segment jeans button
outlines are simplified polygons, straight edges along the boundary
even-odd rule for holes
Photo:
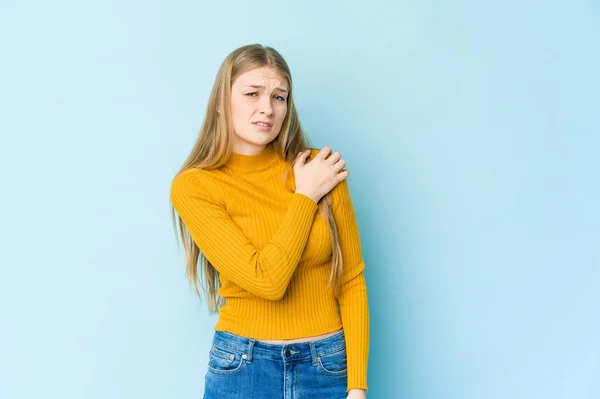
[[[289,357],[291,353],[289,349],[286,349],[285,352],[285,356],[288,357]]]

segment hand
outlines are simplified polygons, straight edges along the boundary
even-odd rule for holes
[[[347,163],[341,159],[341,154],[337,151],[327,158],[331,151],[330,147],[325,146],[316,156],[307,163],[305,163],[306,159],[311,153],[310,149],[300,154],[296,159],[293,166],[296,185],[296,192],[304,194],[311,198],[317,202],[339,183],[348,177],[349,173],[347,170],[342,170]]]
[[[366,390],[362,389],[350,389],[348,392],[348,394],[347,399],[366,399]]]

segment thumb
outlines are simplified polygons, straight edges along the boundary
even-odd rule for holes
[[[298,155],[295,162],[297,164],[304,164],[307,157],[308,156],[310,155],[310,149],[308,149]]]

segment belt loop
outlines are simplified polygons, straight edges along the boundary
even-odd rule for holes
[[[317,357],[316,347],[315,342],[311,341],[309,343],[311,353],[312,363],[313,366],[316,366],[318,362]]]
[[[247,363],[251,363],[253,356],[252,357],[253,352],[253,348],[255,343],[255,339],[250,339],[249,342],[247,350],[247,357],[246,361]]]

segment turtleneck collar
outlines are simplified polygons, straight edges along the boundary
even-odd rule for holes
[[[244,173],[262,171],[272,167],[279,158],[271,142],[260,152],[253,155],[249,155],[234,153],[232,152],[225,165],[226,167],[237,170]]]

